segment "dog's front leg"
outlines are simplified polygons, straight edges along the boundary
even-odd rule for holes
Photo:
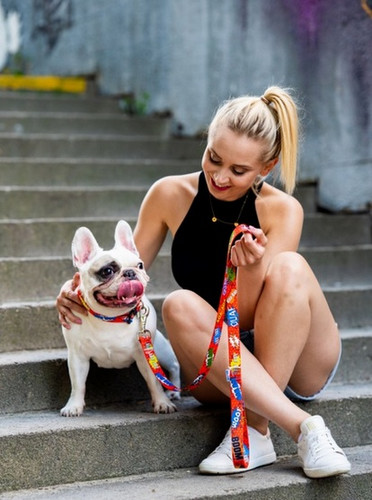
[[[80,416],[83,412],[85,404],[85,395],[86,381],[90,366],[90,362],[89,358],[83,357],[69,349],[68,358],[68,367],[71,385],[71,392],[70,397],[66,405],[60,410],[60,414],[67,417],[76,416]]]
[[[181,383],[180,376],[180,366],[169,340],[165,338],[163,334],[157,329],[154,341],[154,348],[155,352],[160,364],[164,369],[168,371],[170,380],[176,387],[180,387]],[[179,391],[166,390],[166,393],[170,399],[180,399],[181,396]]]
[[[151,396],[152,401],[152,405],[155,413],[172,413],[178,410],[176,407],[169,399],[166,395],[160,383],[156,378],[151,369],[146,359],[144,354],[141,350],[136,357],[136,363],[139,370],[146,382]]]

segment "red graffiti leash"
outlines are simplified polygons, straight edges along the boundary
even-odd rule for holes
[[[242,392],[240,338],[236,275],[236,267],[232,264],[230,256],[232,246],[238,236],[248,229],[246,225],[240,225],[233,230],[229,242],[224,280],[214,329],[206,355],[205,360],[193,382],[181,388],[174,385],[166,376],[161,367],[154,351],[150,332],[146,328],[146,311],[143,307],[139,313],[141,325],[139,340],[141,344],[146,358],[154,374],[162,385],[167,389],[173,391],[190,391],[198,387],[207,375],[217,352],[224,320],[228,328],[228,341],[229,367],[226,371],[226,376],[230,386],[232,456],[235,468],[246,468],[249,464],[249,441],[244,402]]]

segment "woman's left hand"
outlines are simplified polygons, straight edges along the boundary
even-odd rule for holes
[[[231,250],[231,261],[234,266],[251,266],[260,263],[264,255],[266,246],[268,241],[267,237],[261,229],[252,226],[248,226],[248,230],[244,231],[243,237],[236,241]]]

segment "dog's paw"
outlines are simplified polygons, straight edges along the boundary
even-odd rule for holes
[[[82,415],[83,413],[84,405],[80,405],[68,404],[65,407],[60,410],[60,415],[66,417],[77,417]]]
[[[177,411],[177,407],[167,398],[167,399],[158,400],[153,402],[153,407],[154,413],[163,413],[167,414],[176,412]]]
[[[168,390],[164,392],[166,393],[166,394],[170,400],[180,400],[181,396],[181,393],[178,391],[174,391]]]

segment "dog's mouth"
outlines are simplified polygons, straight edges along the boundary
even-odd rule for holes
[[[127,280],[122,282],[119,287],[115,296],[109,296],[104,294],[99,290],[94,293],[95,300],[100,304],[106,307],[117,308],[130,307],[134,307],[138,302],[141,298],[144,292],[144,285],[140,281],[136,280]]]

